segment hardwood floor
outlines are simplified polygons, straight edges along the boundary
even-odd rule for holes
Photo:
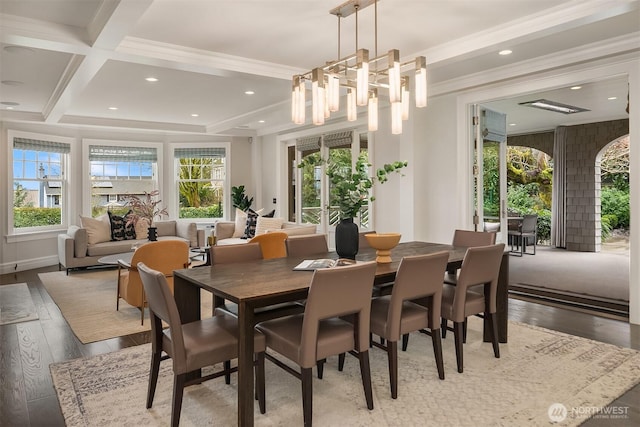
[[[0,284],[27,283],[40,320],[6,325],[0,325],[0,426],[65,426],[49,371],[50,363],[105,353],[148,342],[150,337],[148,332],[83,345],[75,336],[38,278],[38,272],[57,271],[57,266],[0,276]],[[640,350],[640,327],[617,320],[595,316],[590,314],[513,299],[509,301],[510,319],[620,346]],[[587,421],[586,426],[617,426],[640,425],[640,384],[613,402],[611,406],[627,407],[628,418],[612,420],[608,419],[592,419]]]

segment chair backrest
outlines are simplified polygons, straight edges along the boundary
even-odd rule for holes
[[[316,270],[313,275],[305,308],[302,330],[300,362],[303,368],[315,366],[317,360],[316,352],[319,324],[320,320],[346,315],[355,314],[357,319],[356,323],[357,331],[355,331],[356,350],[361,351],[367,350],[369,346],[369,340],[371,301],[371,294],[377,266],[376,262],[366,262],[347,266]]]
[[[452,245],[462,247],[468,247],[485,246],[495,244],[496,236],[496,232],[480,232],[465,230],[455,229],[454,234]]]
[[[360,249],[365,248],[369,248],[371,247],[368,241],[365,236],[366,234],[375,233],[377,232],[374,230],[367,230],[365,231],[360,231],[359,234],[359,247]]]
[[[398,341],[400,337],[400,330],[403,302],[409,300],[425,297],[433,297],[433,305],[429,313],[430,319],[430,325],[439,325],[440,321],[442,293],[443,289],[443,277],[449,257],[449,252],[444,251],[432,254],[404,257],[400,262],[392,291],[387,320],[387,339],[394,341]]]
[[[315,255],[325,254],[329,252],[326,236],[323,234],[311,234],[309,235],[289,236],[286,241],[287,256],[292,257],[305,257]]]
[[[476,285],[489,285],[488,293],[489,307],[489,312],[496,313],[496,301],[497,283],[505,245],[502,243],[494,245],[474,247],[468,248],[465,254],[456,286],[453,304],[453,321],[460,322],[464,320],[465,316],[465,305],[467,289],[472,286]],[[485,286],[485,297],[488,288]]]
[[[533,214],[531,215],[524,215],[523,218],[521,230],[522,233],[532,233],[536,232],[537,226],[537,215]]]
[[[152,331],[152,345],[155,347],[160,344],[156,341],[162,339],[162,321],[166,322],[169,326],[172,347],[171,353],[176,374],[185,372],[186,368],[186,354],[184,346],[184,341],[180,316],[177,307],[176,303],[165,276],[162,272],[152,269],[141,262],[136,265],[141,278],[145,293],[151,317]]]
[[[211,265],[254,261],[262,259],[262,252],[259,243],[247,243],[243,244],[214,246],[210,248]]]
[[[281,258],[287,256],[286,241],[288,235],[283,232],[270,232],[256,236],[249,241],[249,243],[259,243],[262,251],[262,255],[263,259]]]

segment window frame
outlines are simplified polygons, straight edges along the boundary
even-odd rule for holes
[[[25,239],[29,240],[30,234],[33,239],[40,239],[43,234],[56,234],[68,228],[72,207],[72,202],[70,198],[71,192],[71,184],[69,180],[71,169],[75,155],[74,144],[75,139],[73,138],[28,132],[8,130],[7,135],[8,140],[7,147],[7,162],[8,162],[6,175],[7,183],[7,203],[6,228],[8,232],[7,241],[9,243]],[[15,138],[20,138],[55,142],[69,145],[69,153],[63,153],[61,157],[62,179],[62,190],[60,195],[65,202],[61,206],[61,215],[60,224],[44,226],[15,228],[13,207],[14,199],[14,142]]]

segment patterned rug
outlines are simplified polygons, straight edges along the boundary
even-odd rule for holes
[[[20,283],[18,284],[4,285],[0,286],[0,325],[16,323],[34,320],[39,318],[28,287],[27,283]]]
[[[357,360],[347,356],[344,372],[337,372],[337,358],[330,358],[325,366],[324,380],[313,379],[313,422],[319,426],[390,426],[435,425],[441,426],[546,425],[559,421],[558,425],[579,425],[598,409],[608,404],[640,381],[640,352],[514,322],[509,323],[509,343],[501,345],[501,359],[494,358],[490,343],[482,343],[481,320],[470,319],[467,342],[464,347],[465,373],[457,374],[452,336],[443,341],[446,380],[438,380],[429,336],[413,333],[407,351],[399,353],[399,395],[397,401],[390,398],[386,353],[376,348],[370,350],[374,403],[374,411],[366,408]],[[170,361],[163,362],[153,407],[147,411],[145,405],[150,349],[148,344],[86,359],[80,359],[50,365],[51,373],[67,426],[169,425],[172,379]],[[227,426],[236,424],[236,375],[229,386],[219,379],[186,388],[181,420],[183,426]],[[266,382],[267,414],[261,415],[255,402],[255,425],[260,426],[303,425],[300,382],[267,360]]]
[[[140,310],[127,304],[124,300],[120,299],[120,307],[116,312],[117,270],[78,271],[67,275],[63,272],[56,272],[40,273],[39,277],[47,291],[59,308],[62,314],[74,333],[82,343],[88,343],[150,330],[148,310],[145,310],[145,320],[142,326],[140,320]],[[212,296],[203,291],[202,302],[203,315],[211,315]]]

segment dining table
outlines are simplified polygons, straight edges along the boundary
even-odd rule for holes
[[[200,289],[213,293],[214,307],[223,305],[226,299],[238,305],[238,426],[252,426],[254,421],[253,340],[255,321],[255,309],[281,303],[306,299],[313,272],[293,270],[304,259],[299,257],[286,257],[252,262],[213,265],[204,267],[178,270],[174,271],[174,295],[182,323],[188,323],[200,319]],[[447,270],[460,268],[467,248],[438,243],[412,241],[399,243],[391,252],[391,263],[377,264],[374,286],[393,282],[401,260],[404,256],[426,254],[447,251],[449,255]],[[499,341],[503,343],[507,342],[508,295],[508,251],[504,253],[500,269],[497,293],[497,316]],[[375,249],[369,247],[360,249],[356,257],[356,261],[373,261],[377,258]],[[339,258],[335,252],[317,255],[313,258]],[[490,328],[485,324],[484,341],[490,341]],[[199,376],[200,372],[194,372],[192,376]]]

